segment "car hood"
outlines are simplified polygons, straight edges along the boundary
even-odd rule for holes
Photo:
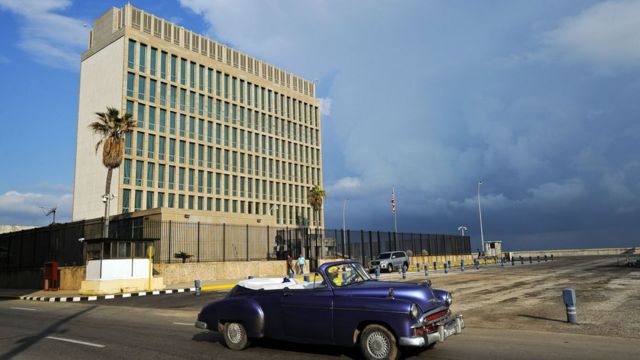
[[[389,289],[393,289],[395,299],[405,300],[418,305],[423,312],[446,304],[441,299],[436,296],[430,286],[409,283],[386,281],[367,281],[365,282],[353,284],[343,288],[339,288],[334,290],[336,296],[367,297],[389,297]]]

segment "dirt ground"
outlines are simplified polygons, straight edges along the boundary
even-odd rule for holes
[[[510,262],[502,268],[498,266],[483,267],[480,271],[468,270],[463,273],[457,270],[449,274],[434,274],[430,275],[434,287],[452,291],[454,300],[452,310],[462,313],[468,326],[484,328],[516,329],[622,337],[640,339],[640,270],[616,265],[624,263],[624,259],[615,257],[566,257],[547,262],[512,266]],[[562,297],[563,288],[572,288],[576,291],[578,325],[566,323],[566,312]],[[413,279],[419,278],[419,274],[411,274]]]

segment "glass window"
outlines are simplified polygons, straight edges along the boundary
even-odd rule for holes
[[[186,77],[187,63],[186,59],[181,58],[180,61],[180,84],[182,85],[186,85]]]
[[[155,154],[154,152],[155,148],[155,135],[151,134],[148,135],[147,153],[147,157],[151,159],[154,158]]]
[[[221,102],[220,100],[216,100],[216,120],[221,120]]]
[[[160,104],[162,105],[166,105],[166,100],[167,84],[165,83],[161,83],[160,86]]]
[[[194,169],[189,169],[188,176],[188,190],[190,191],[194,191],[194,181],[195,173]]]
[[[149,88],[149,101],[151,102],[155,102],[156,100],[156,80],[150,79]]]
[[[155,168],[155,164],[150,162],[151,163],[147,163],[147,187],[153,187],[154,179]]]
[[[216,148],[216,169],[220,169],[221,165],[221,150],[220,148]]]
[[[135,185],[138,186],[142,186],[143,172],[143,167],[144,163],[143,162],[138,160],[137,162],[136,160],[136,172],[135,177],[136,175]]]
[[[130,200],[130,190],[128,189],[123,189],[122,204],[122,209],[123,213],[125,213],[129,212]]]
[[[221,187],[221,175],[220,173],[216,173],[216,194],[219,195],[220,195]]]
[[[128,53],[128,68],[133,69],[135,65],[135,50],[136,42],[133,40],[129,40]]]
[[[149,117],[148,122],[150,131],[151,130],[155,130],[156,107],[150,106],[149,109]]]
[[[163,51],[161,52],[160,67],[160,75],[162,79],[166,79],[166,67],[167,55],[169,55],[165,52]]]
[[[135,75],[132,73],[127,73],[127,96],[132,97],[134,96],[134,87]]]
[[[171,193],[168,194],[168,199],[167,206],[170,208],[174,208],[175,206],[175,194]]]
[[[213,70],[210,68],[208,68],[207,71],[207,89],[208,93],[212,93],[212,83],[213,79],[212,76]]]
[[[166,128],[166,110],[162,109],[161,109],[159,113],[159,131],[161,132],[165,132]]]
[[[171,57],[171,73],[170,77],[171,81],[175,82],[176,81],[177,69],[177,57],[173,55]]]
[[[150,74],[154,76],[156,75],[156,65],[157,49],[152,47],[150,53]]]
[[[204,66],[200,65],[199,68],[199,74],[198,89],[201,91],[203,91],[204,87]]]
[[[169,189],[174,189],[175,181],[175,166],[169,166],[168,185]],[[173,205],[170,205],[170,207],[173,207]]]
[[[184,195],[179,195],[178,198],[178,208],[183,209],[184,209],[185,205],[184,202],[185,198]]]
[[[123,166],[123,183],[127,185],[131,183],[131,160],[129,159],[124,159]]]
[[[213,176],[212,172],[207,172],[207,190],[206,188],[207,193],[211,194],[212,192],[212,188]]]
[[[195,111],[195,98],[196,100],[195,92],[191,91],[190,93],[189,100],[189,112],[194,113]]]
[[[217,71],[216,72],[216,96],[220,96],[221,94],[221,72]]]
[[[170,107],[175,109],[176,107],[177,86],[171,86],[170,91]]]
[[[204,184],[204,171],[200,170],[198,172],[198,192],[202,193],[203,192]]]
[[[208,121],[207,124],[207,142],[211,143],[212,142],[213,134],[213,123],[210,121]]]
[[[190,61],[189,83],[191,88],[195,88],[195,63]]]
[[[179,168],[178,183],[178,190],[184,190],[185,176],[185,168]]]
[[[175,135],[176,131],[176,113],[174,112],[170,112],[170,133],[171,135]]]
[[[165,169],[165,165],[163,164],[159,164],[158,167],[158,188],[164,188]]]
[[[182,110],[184,111],[186,107],[186,90],[184,89],[180,89],[180,110]]]
[[[199,116],[203,116],[204,112],[204,95],[200,94],[199,93],[198,100],[198,114]]]
[[[140,104],[139,102],[138,107],[137,126],[139,128],[144,128],[145,118],[144,120],[145,114],[145,108],[144,104]]]
[[[137,132],[137,136],[136,153],[137,156],[143,156],[144,142],[144,133],[140,132]]]
[[[208,168],[212,168],[212,166],[213,158],[212,160],[213,154],[213,149],[211,146],[207,146],[207,166]]]
[[[213,100],[211,97],[207,97],[207,118],[212,118],[212,114]]]
[[[144,72],[146,71],[146,50],[147,46],[144,44],[140,44],[139,59],[139,71]]]
[[[126,133],[125,136],[125,154],[130,155],[132,151],[132,134],[130,133]]]
[[[189,119],[189,137],[190,139],[194,139],[195,135],[194,133],[195,131],[195,118],[190,116]]]
[[[185,160],[186,144],[186,142],[184,141],[180,141],[179,146],[179,162],[182,164],[184,164]]]
[[[157,207],[159,208],[164,207],[164,193],[162,192],[158,192],[157,197]]]
[[[179,131],[180,129],[179,135],[184,137],[186,132],[186,116],[182,114],[180,114],[180,122],[179,127],[180,125]]]
[[[189,145],[189,165],[194,165],[195,149],[195,143],[190,142]]]

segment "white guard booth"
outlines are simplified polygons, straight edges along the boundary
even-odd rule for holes
[[[153,249],[153,241],[142,240],[96,239],[87,241],[85,249],[86,259],[86,276],[81,285],[80,293],[84,295],[97,295],[112,294],[164,289],[162,277],[153,277],[152,258],[148,252]]]

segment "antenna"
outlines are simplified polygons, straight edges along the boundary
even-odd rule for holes
[[[40,207],[43,211],[45,214],[45,216],[49,216],[49,215],[53,214],[52,221],[53,222],[50,224],[55,224],[57,207],[50,208]]]

